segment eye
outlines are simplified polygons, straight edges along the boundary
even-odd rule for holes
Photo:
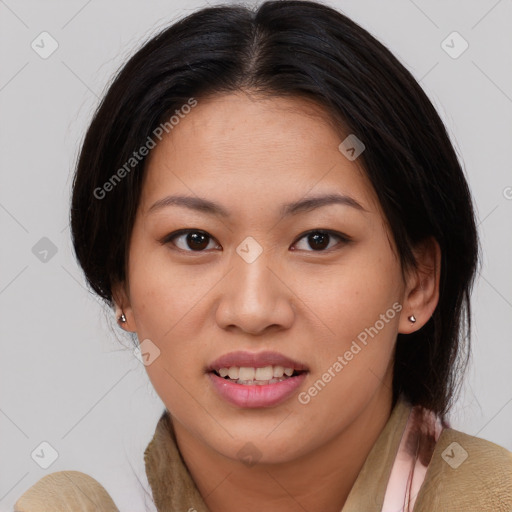
[[[207,249],[215,248],[215,243],[213,247],[209,245],[214,242],[214,238],[205,231],[194,229],[183,229],[165,236],[160,242],[164,245],[170,243],[174,244],[180,250],[188,252],[203,252]],[[347,235],[329,230],[320,230],[318,229],[302,234],[292,246],[292,250],[296,250],[294,248],[300,240],[305,239],[307,244],[313,249],[313,252],[324,252],[332,248],[331,242],[334,237],[344,243],[348,243],[352,240]],[[301,250],[308,250],[303,248],[298,248]],[[221,247],[218,243],[216,247]]]
[[[192,252],[202,252],[209,247],[209,241],[213,241],[214,239],[204,231],[198,230],[189,229],[185,230],[181,230],[168,235],[161,240],[161,243],[166,244],[171,242],[183,251]],[[174,243],[176,239],[179,243]],[[179,244],[181,238],[181,247]]]
[[[306,239],[306,243],[312,248],[314,252],[324,252],[331,249],[332,247],[330,243],[333,237],[338,239],[343,243],[348,243],[352,240],[347,236],[333,231],[327,230],[320,230],[316,229],[308,232],[302,235],[298,240]],[[294,245],[298,244],[296,241]]]

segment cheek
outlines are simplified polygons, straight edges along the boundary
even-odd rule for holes
[[[391,326],[396,327],[396,305],[394,310],[392,305],[401,299],[400,279],[400,268],[389,254],[379,255],[379,251],[362,248],[355,251],[339,266],[326,268],[324,272],[314,272],[306,279],[297,280],[296,292],[308,307],[304,310],[319,328],[326,340],[342,346],[354,339],[367,328],[373,326],[385,314],[386,328]]]
[[[200,265],[181,266],[172,263],[166,256],[166,250],[148,251],[137,251],[137,247],[133,247],[130,268],[130,287],[131,305],[137,328],[137,334],[140,341],[148,339],[155,344],[160,352],[160,356],[157,361],[158,365],[146,367],[150,378],[160,381],[165,381],[164,387],[175,387],[173,380],[166,371],[181,380],[184,374],[191,371],[191,361],[197,362],[206,347],[198,345],[205,342],[206,337],[200,335],[209,317],[209,311],[205,310],[208,290],[213,289],[219,277],[207,271]],[[194,370],[199,373],[203,370],[199,364]]]
[[[199,280],[190,275],[189,271],[181,269],[179,265],[173,265],[166,254],[165,248],[145,251],[135,244],[130,251],[130,289],[131,303],[137,326],[139,336],[161,338],[165,338],[175,330],[175,326],[198,301],[204,292],[203,286]]]
[[[196,335],[201,329],[198,316],[200,301],[208,285],[206,280],[194,277],[167,261],[160,251],[153,253],[137,253],[134,247],[130,275],[130,285],[131,305],[137,328],[138,341],[149,340],[157,346],[158,356],[145,369],[155,391],[174,417],[181,421],[198,415],[197,402],[192,398],[191,377],[200,375],[202,368],[198,361],[198,354],[204,353],[204,348],[198,346],[198,339]]]
[[[307,403],[310,415],[320,417],[334,407],[343,407],[348,417],[358,414],[359,407],[368,402],[375,393],[384,386],[390,386],[389,371],[398,329],[398,322],[401,308],[399,291],[396,286],[397,269],[373,257],[369,265],[360,267],[354,264],[347,272],[339,270],[310,296],[316,298],[308,303],[308,310],[312,310],[318,331],[310,332],[314,341],[311,345],[317,361],[314,374],[310,380],[300,403]],[[340,426],[333,423],[330,428],[334,430]],[[317,336],[318,332],[326,335]]]

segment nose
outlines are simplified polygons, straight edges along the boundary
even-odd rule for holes
[[[279,265],[272,265],[264,251],[255,261],[249,262],[235,254],[233,260],[233,267],[222,282],[216,315],[217,324],[224,330],[239,330],[245,333],[256,335],[266,334],[270,331],[290,328],[295,318],[295,309],[294,305],[296,298],[289,286],[288,280],[283,271],[279,269]]]

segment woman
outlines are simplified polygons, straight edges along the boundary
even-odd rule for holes
[[[478,243],[472,201],[464,175],[439,115],[414,79],[389,51],[358,25],[330,8],[310,1],[265,2],[254,12],[247,8],[222,6],[203,9],[174,24],[145,44],[127,63],[110,86],[88,130],[80,155],[73,186],[71,224],[76,255],[92,289],[115,310],[120,327],[133,335],[152,384],[166,407],[143,457],[157,510],[229,512],[236,510],[381,511],[512,510],[512,453],[492,443],[451,429],[445,420],[468,354],[464,341],[471,331],[470,295],[478,259]],[[16,510],[38,511],[38,500],[52,504],[52,510],[118,510],[102,485],[79,472],[57,472],[42,479],[19,499]]]

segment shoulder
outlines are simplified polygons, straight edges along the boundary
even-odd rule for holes
[[[86,512],[119,512],[111,497],[100,483],[87,474],[77,471],[58,471],[45,476],[38,481],[23,494],[14,505],[14,512],[57,512],[75,510]]]
[[[422,487],[418,495],[414,512],[438,510],[463,511],[480,510],[478,511],[508,512],[512,511],[512,452],[487,440],[469,435],[451,428],[445,428],[436,444]]]

